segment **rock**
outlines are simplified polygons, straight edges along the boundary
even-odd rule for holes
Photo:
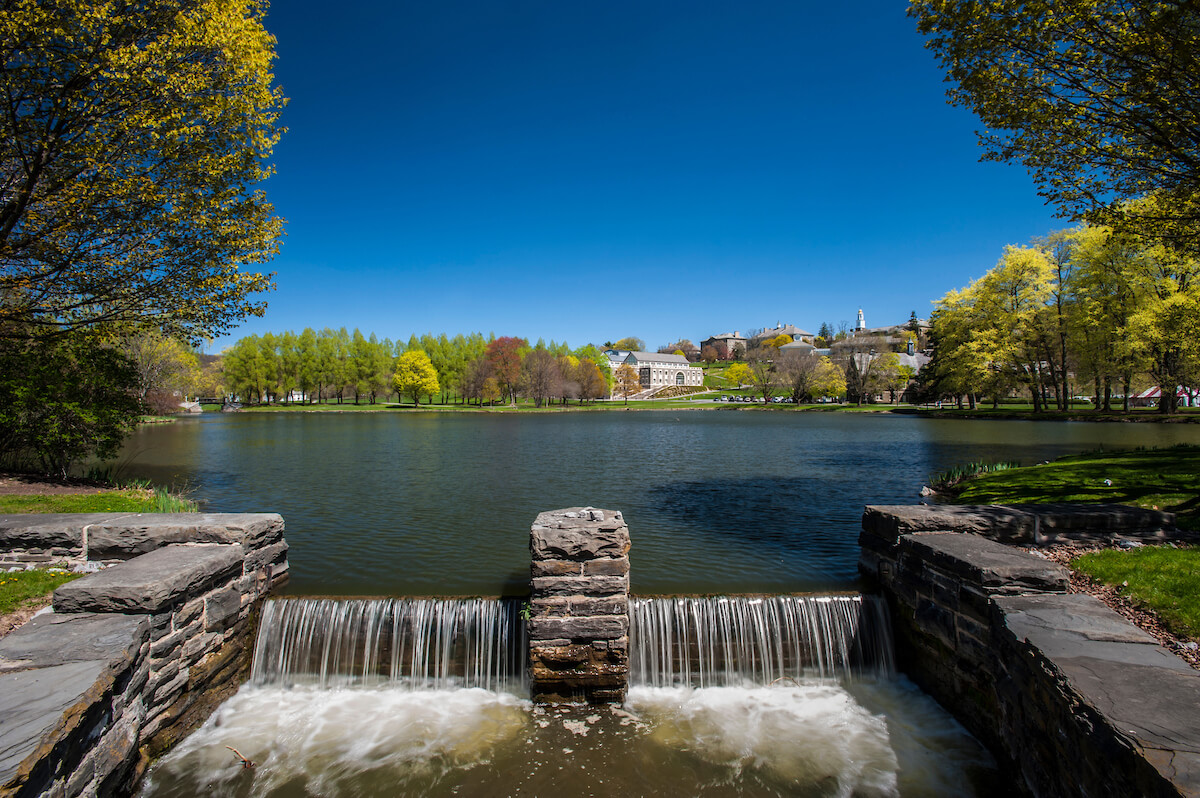
[[[154,614],[198,595],[221,581],[226,581],[240,574],[242,569],[243,550],[240,545],[172,545],[106,569],[90,576],[63,585],[54,592],[53,606],[57,612],[136,612]]]

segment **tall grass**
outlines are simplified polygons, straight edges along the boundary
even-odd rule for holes
[[[940,491],[949,491],[965,481],[983,474],[1008,470],[1020,467],[1020,463],[1013,461],[990,462],[976,461],[954,466],[946,470],[932,473],[928,477],[928,484],[934,489]]]

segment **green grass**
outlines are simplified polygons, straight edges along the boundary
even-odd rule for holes
[[[82,575],[65,572],[53,572],[46,570],[37,569],[9,573],[0,571],[0,615],[12,612],[31,599],[38,599],[47,595],[60,585]]]
[[[1159,546],[1147,546],[1131,550],[1108,550],[1086,554],[1073,561],[1073,567],[1100,582],[1121,587],[1121,592],[1135,602],[1155,612],[1176,635],[1194,638],[1200,637],[1200,549]]]
[[[195,502],[173,495],[162,489],[151,490],[140,488],[132,488],[88,494],[9,495],[0,495],[0,513],[10,514],[27,513],[85,513],[118,512],[142,513],[193,512],[197,509]]]
[[[1164,449],[1144,449],[1120,452],[1102,452],[1064,457],[1050,463],[986,474],[966,482],[955,500],[962,504],[1070,502],[1117,503],[1174,512],[1179,527],[1200,530],[1200,446],[1178,446]]]

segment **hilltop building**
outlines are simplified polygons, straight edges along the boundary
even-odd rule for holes
[[[814,334],[790,324],[785,325],[777,322],[776,326],[772,328],[767,328],[753,337],[751,340],[756,342],[769,341],[781,335],[787,335],[791,338],[793,342],[805,342],[809,344],[813,343],[815,338]]]
[[[740,335],[739,331],[736,330],[731,333],[721,333],[710,337],[701,341],[701,349],[708,346],[716,347],[718,343],[724,346],[727,356],[733,356],[736,351],[745,352],[747,347],[747,339]]]

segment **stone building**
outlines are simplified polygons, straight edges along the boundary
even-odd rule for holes
[[[646,352],[609,350],[605,352],[614,371],[622,365],[629,365],[638,371],[641,384],[644,389],[672,386],[689,386],[698,387],[703,385],[703,370],[690,364],[684,356]]]
[[[703,340],[701,343],[701,351],[705,347],[712,346],[716,347],[718,344],[723,345],[728,356],[732,357],[737,350],[744,353],[747,347],[747,340],[736,330],[731,333],[720,333]]]

